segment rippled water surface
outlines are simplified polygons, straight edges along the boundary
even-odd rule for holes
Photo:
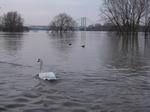
[[[27,33],[19,34],[0,33],[0,112],[150,112],[150,37],[144,37],[144,34],[140,33],[138,37],[132,37],[128,36],[123,38],[113,33],[101,32],[87,32],[85,37],[79,32],[72,34],[66,34],[60,35],[43,32],[31,32]],[[36,77],[39,71],[39,66],[36,62],[38,58],[42,58],[44,62],[44,71],[51,71],[55,73],[59,81],[54,82],[42,81]],[[85,48],[80,47],[85,44]],[[69,46],[70,42],[73,45]]]

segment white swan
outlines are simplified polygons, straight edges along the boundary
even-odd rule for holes
[[[53,72],[49,72],[43,73],[42,71],[43,65],[43,61],[40,59],[39,58],[37,62],[41,63],[40,64],[40,73],[38,75],[40,79],[45,80],[50,80],[48,81],[56,80],[56,77],[54,73]]]

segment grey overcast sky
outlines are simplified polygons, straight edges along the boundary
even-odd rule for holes
[[[99,9],[102,3],[102,0],[0,0],[1,12],[0,10],[1,15],[9,11],[17,11],[21,14],[24,19],[26,25],[48,25],[53,18],[55,16],[60,13],[62,13],[64,12],[70,15],[75,19],[77,19],[84,16],[88,18],[93,21],[98,22],[100,17],[99,16]]]

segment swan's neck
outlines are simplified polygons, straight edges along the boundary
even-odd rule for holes
[[[40,64],[40,74],[42,72],[43,66],[43,61],[41,59]]]

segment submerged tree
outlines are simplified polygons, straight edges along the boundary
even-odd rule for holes
[[[57,31],[61,32],[64,31],[62,32],[69,31],[73,31],[75,26],[76,26],[76,23],[71,16],[70,16],[65,13],[59,13],[61,14],[57,15],[51,23],[49,27],[51,31],[52,30],[55,31],[59,32]]]
[[[145,16],[146,1],[144,0],[104,0],[104,6],[102,10],[101,10],[105,18],[106,21],[107,19],[107,22],[111,23],[115,26],[116,26],[119,31],[129,31],[134,32],[138,31],[139,26]]]
[[[8,13],[3,15],[2,18],[1,22],[2,21],[1,25],[2,23],[2,29],[3,31],[12,32],[22,32],[23,30],[23,20],[21,16],[21,15],[16,12],[8,12]]]
[[[150,29],[149,31],[150,27],[150,1],[149,0],[145,0],[146,4],[145,9],[145,29],[144,30],[146,35],[148,31],[149,33]]]

